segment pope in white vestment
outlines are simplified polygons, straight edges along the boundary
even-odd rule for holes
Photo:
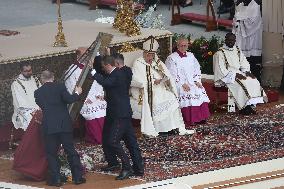
[[[105,100],[104,99],[104,94],[103,87],[94,80],[91,87],[86,99],[80,112],[80,113],[86,120],[85,124],[86,126],[86,135],[85,137],[87,142],[94,144],[101,144],[102,142],[102,133],[104,122],[104,121],[106,114],[106,108],[107,104]],[[72,94],[78,80],[82,71],[83,66],[84,65],[76,63],[78,64],[72,64],[67,71],[66,77],[68,77],[65,81],[65,85],[69,93]]]
[[[131,105],[134,113],[132,118],[141,119],[141,132],[146,135],[151,136],[158,136],[159,132],[168,132],[178,128],[180,134],[192,133],[192,131],[186,131],[179,106],[177,93],[175,83],[164,63],[160,61],[155,53],[158,48],[158,42],[151,36],[143,45],[143,51],[144,49],[143,57],[137,59],[134,63],[132,68],[133,76],[131,86]]]
[[[12,117],[12,121],[14,126],[16,129],[21,128],[24,130],[26,130],[29,124],[32,119],[33,115],[34,112],[39,109],[38,105],[35,102],[34,95],[34,91],[38,89],[41,85],[40,81],[36,78],[37,77],[32,76],[32,69],[31,65],[27,64],[25,64],[21,66],[21,73],[13,82],[11,86],[12,95],[13,99],[14,112]]]
[[[262,50],[262,40],[263,24],[261,15],[260,6],[254,1],[256,0],[247,0],[243,2],[236,6],[235,16],[233,20],[233,28],[232,32],[236,35],[236,46],[238,46],[241,50],[244,53],[245,57],[256,56],[261,56]]]
[[[196,123],[202,123],[206,121],[210,115],[208,104],[210,101],[203,86],[201,82],[201,72],[199,63],[192,53],[186,51],[188,47],[188,40],[184,38],[180,38],[177,42],[177,51],[173,53],[168,57],[166,61],[166,65],[176,83],[180,106],[184,121],[186,123],[186,127],[189,128]]]
[[[220,50],[215,53],[213,57],[215,85],[226,85],[231,93],[239,110],[241,110],[240,113],[248,115],[249,114],[255,113],[253,108],[256,104],[263,103],[267,101],[266,95],[257,79],[250,73],[250,66],[244,55],[239,48],[235,46],[235,42],[236,38],[234,34],[228,33],[225,40],[225,45]]]

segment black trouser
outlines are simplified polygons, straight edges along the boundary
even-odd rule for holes
[[[122,165],[122,170],[130,170],[131,168],[130,162],[128,157],[123,149],[121,144],[121,140],[124,140],[125,144],[129,151],[132,159],[133,165],[133,170],[143,170],[143,163],[141,153],[137,141],[134,130],[132,126],[132,118],[117,118],[115,119],[107,117],[105,123],[103,130],[102,143],[103,150],[107,161],[109,166],[117,165],[119,164],[117,158],[121,159]]]
[[[48,162],[48,166],[51,182],[60,182],[60,164],[58,156],[58,151],[61,144],[62,144],[64,151],[67,155],[67,159],[70,167],[71,169],[73,180],[78,180],[82,178],[82,166],[80,160],[80,158],[77,152],[74,147],[73,140],[73,134],[68,132],[68,133],[45,134],[44,135],[45,148]]]

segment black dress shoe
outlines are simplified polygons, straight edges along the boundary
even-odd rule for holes
[[[47,185],[50,186],[54,186],[59,187],[63,185],[62,182],[47,182]]]
[[[86,179],[85,178],[81,178],[77,180],[74,180],[74,184],[77,185],[81,184],[86,183]]]
[[[131,170],[122,170],[119,175],[114,179],[118,180],[122,180],[127,179],[131,176],[133,176],[133,171]]]
[[[119,165],[109,165],[105,167],[102,167],[101,170],[102,171],[106,172],[111,171],[117,170],[121,168],[122,167],[118,164]]]
[[[135,170],[133,173],[134,176],[143,176],[144,174],[144,170]]]

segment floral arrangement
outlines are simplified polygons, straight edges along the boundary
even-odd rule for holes
[[[201,67],[201,72],[204,74],[213,74],[213,57],[214,53],[218,51],[219,48],[223,45],[224,41],[220,39],[220,37],[213,35],[210,39],[206,39],[205,37],[198,38],[194,40],[191,40],[191,36],[190,34],[186,35],[182,34],[174,34],[173,39],[173,45],[174,49],[172,50],[176,50],[176,42],[179,37],[186,37],[190,42],[188,51],[192,52],[196,58],[198,60]]]

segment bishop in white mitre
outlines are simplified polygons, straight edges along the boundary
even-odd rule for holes
[[[165,63],[171,74],[174,80],[177,87],[177,91],[179,100],[179,103],[183,117],[184,121],[186,124],[186,128],[189,128],[193,125],[199,123],[205,123],[210,115],[208,104],[210,101],[206,93],[205,89],[202,85],[201,80],[201,74],[200,65],[195,57],[192,52],[187,52],[188,46],[188,39],[184,38],[179,38],[177,41],[177,51],[171,54],[167,59]]]
[[[234,15],[233,24],[233,28],[232,32],[236,35],[236,46],[238,46],[246,57],[257,56],[261,56],[262,50],[262,40],[263,24],[261,15],[260,6],[256,1],[257,0],[242,0],[241,3],[236,6],[235,17]]]
[[[21,73],[13,82],[11,86],[12,95],[13,99],[14,112],[12,117],[12,121],[14,126],[16,129],[20,128],[24,130],[26,130],[28,127],[31,121],[36,110],[40,110],[37,104],[35,103],[34,92],[36,90],[41,86],[41,84],[37,77],[33,76],[32,75],[32,68],[30,64],[28,63],[24,63],[22,64],[21,65]]]
[[[250,70],[250,66],[244,55],[239,48],[235,46],[236,38],[233,33],[228,33],[225,38],[225,44],[220,50],[215,53],[213,57],[214,73],[214,79],[216,85],[226,85],[231,93],[239,110],[241,114],[247,115],[256,113],[254,108],[256,104],[263,103],[267,101],[267,97],[258,80],[251,74]]]
[[[86,99],[80,112],[80,113],[85,119],[86,133],[85,138],[87,142],[94,144],[102,144],[102,134],[104,122],[106,114],[106,108],[107,104],[104,98],[104,92],[103,87],[94,80],[91,87]],[[84,65],[77,63],[73,63],[66,72],[65,85],[69,93],[72,94],[76,85],[77,81],[78,81]],[[86,49],[84,48],[79,48],[77,52],[78,56],[82,55]]]
[[[186,134],[192,134],[193,131],[186,131],[179,106],[177,93],[175,83],[170,74],[167,68],[161,60],[157,57],[156,52],[159,46],[157,41],[151,36],[147,41],[143,43],[143,57],[138,58],[134,63],[132,68],[133,76],[131,86],[131,105],[134,113],[132,118],[141,119],[141,132],[146,135],[151,136],[156,136],[160,133],[168,132],[177,129],[181,135]]]

